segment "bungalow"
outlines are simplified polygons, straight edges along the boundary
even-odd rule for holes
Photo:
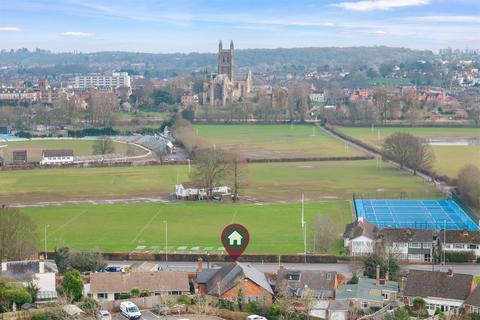
[[[343,237],[344,239],[344,247],[347,248],[351,256],[367,256],[373,253],[374,251],[378,235],[377,234],[378,230],[376,226],[367,220],[363,218],[359,218],[358,220],[350,224],[347,224]]]
[[[399,287],[397,282],[389,280],[388,273],[386,274],[384,279],[380,278],[380,267],[377,267],[376,275],[375,279],[360,277],[357,284],[348,284],[340,286],[338,290],[336,300],[346,300],[351,302],[356,308],[366,310],[372,308],[380,308],[393,301],[397,298]]]
[[[187,272],[173,271],[159,271],[155,272],[129,272],[125,273],[119,272],[92,273],[90,277],[90,285],[85,287],[85,294],[97,300],[106,300],[111,301],[120,299],[122,294],[129,293],[133,288],[149,292],[150,295],[159,295],[163,294],[170,295],[181,295],[190,293],[190,286]]]
[[[74,157],[73,150],[43,150],[42,155],[42,159],[40,162],[41,165],[60,165],[74,162]]]
[[[20,282],[25,286],[29,285],[31,283],[35,284],[39,290],[36,299],[37,302],[44,302],[56,300],[57,296],[56,287],[56,274],[58,271],[56,264],[53,262],[45,261],[42,256],[39,260],[11,261],[5,262],[1,262],[0,277],[8,278]]]
[[[27,151],[25,150],[13,150],[12,153],[12,163],[15,165],[27,164]]]
[[[419,229],[401,228],[399,229],[388,228],[379,230],[379,237],[387,252],[391,253],[402,260],[427,262],[431,261],[432,253],[432,249],[436,243],[436,236],[433,230],[425,229]]]
[[[422,297],[426,302],[429,315],[434,315],[437,308],[446,313],[455,313],[464,303],[477,286],[472,275],[453,273],[453,269],[449,269],[448,272],[432,271],[410,270],[407,278],[407,282],[404,291],[404,303],[413,306],[413,300],[417,297]]]
[[[277,273],[277,278],[275,288],[276,292],[287,289],[289,294],[294,297],[302,297],[304,292],[307,288],[313,291],[316,298],[319,299],[335,299],[335,296],[338,286],[337,272],[333,271],[302,270],[289,270],[284,268],[280,268]]]
[[[480,286],[477,286],[477,287],[470,295],[467,299],[464,304],[464,308],[467,314],[468,313],[473,313],[480,314]]]
[[[273,298],[273,291],[264,273],[261,272],[249,265],[237,262],[232,262],[219,269],[207,269],[200,272],[197,277],[198,289],[200,293],[214,296],[228,300],[235,301],[239,295],[241,289],[246,302],[256,301],[262,306],[267,306],[271,305]]]
[[[309,314],[312,317],[329,320],[348,320],[349,302],[346,300],[318,300],[312,309]]]
[[[441,231],[439,234],[439,241],[441,242],[443,250],[449,252],[469,251],[473,251],[476,257],[479,258],[480,256],[480,231],[460,230],[449,230],[445,231]]]

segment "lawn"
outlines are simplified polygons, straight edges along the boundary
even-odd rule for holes
[[[422,138],[454,142],[459,139],[466,138],[475,138],[480,139],[480,128],[438,128],[418,127],[408,128],[410,127],[397,128],[393,127],[383,128],[377,128],[355,127],[337,127],[338,130],[350,136],[380,148],[384,140],[390,135],[396,132],[408,132]],[[460,169],[467,163],[475,164],[480,167],[480,145],[471,145],[467,146],[432,146],[436,159],[434,166],[434,170],[441,174],[448,175],[452,177],[456,177]]]
[[[346,147],[345,144],[329,136],[322,130],[316,127],[309,125],[199,125],[195,125],[194,129],[198,135],[204,138],[216,147],[225,148],[229,148],[236,147],[250,158],[289,158],[312,157],[326,157],[359,156],[365,155],[363,152],[351,147]]]
[[[435,189],[421,179],[385,164],[378,168],[375,160],[363,161],[335,161],[292,163],[273,163],[251,164],[248,171],[248,184],[240,194],[254,201],[267,202],[289,202],[298,200],[303,191],[309,200],[339,199],[351,199],[352,193],[374,193],[378,191],[385,193],[398,193],[402,191],[412,194],[436,194]],[[91,199],[115,199],[144,196],[160,196],[166,198],[173,193],[176,181],[188,181],[188,166],[167,166],[100,168],[67,168],[32,170],[0,171],[0,179],[2,186],[0,190],[0,203],[28,203],[40,201],[53,201]]]
[[[28,162],[40,162],[42,155],[42,151],[45,149],[72,149],[75,156],[85,156],[92,155],[92,146],[94,142],[93,140],[79,139],[43,139],[41,140],[15,141],[0,142],[0,145],[7,146],[0,148],[0,154],[1,156],[3,151],[3,156],[8,164],[11,160],[12,151],[17,150],[27,150]],[[126,154],[127,148],[127,144],[124,143],[114,142],[115,148],[115,153],[122,154]],[[135,146],[135,155],[140,155],[146,152],[142,149]]]
[[[92,205],[23,208],[22,211],[32,217],[38,226],[39,244],[43,248],[44,239],[43,232],[45,225],[49,226],[47,230],[48,249],[52,250],[57,247],[66,246],[79,250],[98,248],[103,251],[147,251],[154,252],[165,251],[165,220],[168,224],[168,252],[217,251],[221,246],[220,235],[223,228],[230,223],[239,223],[246,226],[250,234],[250,242],[246,253],[300,253],[304,251],[301,223],[301,204],[275,205],[222,205],[207,203],[184,202],[172,204]],[[340,240],[345,224],[351,222],[351,210],[348,201],[325,201],[305,204],[305,219],[307,223],[307,235],[309,251],[313,246],[313,225],[318,216],[329,216],[335,223],[335,231],[339,240],[330,248],[329,252],[336,253],[341,249]]]

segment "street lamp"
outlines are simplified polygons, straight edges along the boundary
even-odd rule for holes
[[[168,223],[165,219],[163,222],[165,226],[165,261],[167,264],[168,260]]]

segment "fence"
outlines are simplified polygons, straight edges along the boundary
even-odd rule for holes
[[[430,193],[413,193],[401,192],[395,193],[383,192],[379,191],[374,193],[353,193],[353,200],[387,200],[385,199],[392,200],[431,200],[438,199],[442,198],[442,194],[434,192]]]
[[[472,219],[475,223],[475,224],[480,225],[480,217],[463,201],[456,193],[452,191],[451,193],[451,197],[454,202]]]

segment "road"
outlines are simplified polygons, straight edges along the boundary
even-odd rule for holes
[[[321,264],[283,263],[281,264],[284,268],[291,269],[311,270],[332,271],[336,271],[341,273],[348,277],[352,276],[350,265],[346,263],[330,264]],[[480,276],[480,265],[476,264],[454,264],[452,265],[443,266],[435,265],[435,270],[447,271],[449,267],[453,268],[454,272]],[[170,270],[187,271],[192,272],[196,271],[197,266],[197,262],[156,262],[162,270],[166,269]],[[263,272],[276,272],[279,267],[279,263],[248,263]],[[432,270],[432,266],[425,264],[406,264],[401,266],[405,270],[415,269],[418,270]],[[129,266],[136,261],[108,261],[108,264],[112,266],[120,266],[122,267]],[[211,263],[210,267],[218,267],[224,264],[221,263]],[[203,269],[208,267],[206,262],[203,263]]]

